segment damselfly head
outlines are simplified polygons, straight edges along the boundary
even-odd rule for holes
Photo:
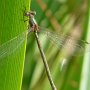
[[[25,16],[35,16],[36,14],[36,12],[35,11],[31,11],[29,12],[25,12]]]
[[[36,11],[30,11],[30,14],[35,15],[36,15]]]

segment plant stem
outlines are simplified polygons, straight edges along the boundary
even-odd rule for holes
[[[35,36],[38,46],[42,59],[45,67],[48,78],[49,81],[52,88],[52,90],[57,90],[55,85],[52,79],[51,75],[47,61],[43,50],[40,43],[37,32],[34,32]]]

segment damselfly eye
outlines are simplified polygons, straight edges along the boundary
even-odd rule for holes
[[[30,16],[30,12],[27,12],[23,14],[26,16]]]

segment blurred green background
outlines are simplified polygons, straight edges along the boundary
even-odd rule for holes
[[[63,47],[59,48],[52,42],[42,34],[39,35],[39,38],[47,59],[54,82],[57,88],[57,90],[90,90],[89,88],[87,89],[81,89],[82,73],[82,69],[83,71],[85,53],[82,51],[82,47],[84,47],[84,43],[80,41],[79,43],[77,40],[80,39],[86,40],[86,37],[89,29],[87,28],[88,24],[88,1],[86,0],[31,0],[31,5],[30,9],[33,10],[35,10],[37,14],[36,15],[35,17],[38,23],[41,27],[47,28],[51,31],[58,33],[58,35],[63,36],[67,36],[64,38],[66,42],[67,40],[68,42],[68,35],[72,37],[69,38],[74,38],[72,43],[75,43],[75,45],[79,46],[81,49],[77,48],[74,47],[73,44],[69,46],[68,47],[67,43],[63,43],[62,47],[63,46],[67,47],[65,49],[61,48]],[[24,73],[22,86],[22,90],[51,90],[51,87],[47,78],[47,77],[43,63],[34,37],[32,34],[30,34],[27,41],[27,46],[25,64]],[[73,54],[72,48],[73,48],[79,51],[74,53]],[[56,44],[59,44],[57,43],[61,41],[56,41]],[[79,44],[79,45],[77,44],[78,42]],[[84,76],[87,77],[87,76],[88,75]],[[80,50],[80,53],[77,52],[79,52]],[[63,64],[64,61],[64,66]],[[89,83],[87,86],[88,87]]]

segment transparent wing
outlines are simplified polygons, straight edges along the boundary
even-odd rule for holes
[[[65,51],[66,51],[72,54],[72,55],[76,55],[75,52],[75,51],[82,52],[85,50],[85,45],[88,44],[88,46],[90,46],[90,43],[89,45],[87,42],[80,40],[76,40],[72,38],[73,37],[66,35],[64,35],[60,34],[62,35],[56,34],[56,33],[44,28],[40,28],[40,32],[42,32],[46,35],[48,36],[49,40],[51,40],[54,44],[55,42],[55,45],[59,47],[59,49],[63,48],[64,50]],[[24,42],[26,34],[30,33],[32,30],[27,31],[29,32],[25,31],[21,34],[8,41],[0,46],[0,60],[3,56],[4,57],[11,54],[13,52]]]
[[[25,31],[22,33],[10,40],[0,46],[0,59],[9,55],[15,51],[20,45],[21,47],[21,45],[24,41],[26,37],[26,34],[28,34],[27,31]]]
[[[85,50],[86,46],[90,47],[90,43],[87,42],[76,38],[72,36],[68,35],[58,34],[49,30],[44,28],[39,28],[41,29],[40,33],[41,32],[47,35],[50,41],[51,40],[59,49],[63,50],[63,51],[68,53],[68,55],[78,55],[76,54],[82,55],[82,54]]]

